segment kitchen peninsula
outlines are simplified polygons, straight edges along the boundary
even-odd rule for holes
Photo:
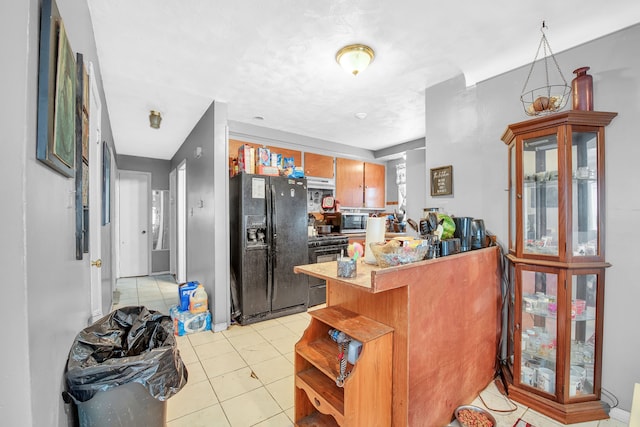
[[[391,369],[392,387],[386,398],[391,400],[391,425],[398,427],[423,425],[436,426],[448,425],[457,406],[471,402],[493,378],[500,332],[500,254],[497,246],[385,269],[358,261],[356,278],[338,278],[336,261],[295,267],[294,271],[327,280],[327,308],[316,316],[311,312],[312,322],[296,347],[296,425],[304,425],[303,418],[323,419],[318,425],[335,425],[334,419],[355,420],[349,412],[377,410],[385,404],[370,404],[371,398],[382,400],[375,387],[351,387],[361,396],[347,396],[349,381],[359,381],[372,375],[382,385],[387,366]],[[362,355],[345,381],[344,391],[323,382],[317,396],[334,395],[333,405],[322,404],[302,377],[309,371],[309,362],[314,357],[304,353],[326,331],[318,332],[325,323],[325,328],[350,328],[353,335],[360,332],[368,341],[363,344]],[[391,350],[384,351],[387,340],[392,341]],[[344,425],[365,425],[355,421]]]

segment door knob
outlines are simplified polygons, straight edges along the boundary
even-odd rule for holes
[[[146,230],[144,230],[143,229],[142,234],[146,234]]]
[[[102,263],[101,259],[99,259],[95,261],[91,261],[91,266],[96,266],[97,268],[101,268],[102,264]]]

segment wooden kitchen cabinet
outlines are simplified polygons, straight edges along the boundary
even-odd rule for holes
[[[336,198],[340,203],[342,207],[349,208],[384,208],[385,204],[385,166],[383,165],[342,158],[336,158]]]
[[[507,375],[510,379],[509,395],[512,399],[566,424],[609,418],[600,403],[602,357],[605,269],[611,265],[605,261],[604,246],[604,176],[604,129],[617,114],[602,112],[572,110],[509,125],[502,137],[509,150],[509,185],[510,195],[509,234],[510,288],[508,353],[513,356],[507,360]]]
[[[364,207],[373,208],[385,208],[385,165],[370,163],[364,162]]]
[[[340,307],[329,307],[322,309],[310,311],[311,321],[302,338],[295,347],[295,417],[297,426],[348,426],[353,427],[390,426],[392,414],[392,370],[393,328]],[[346,369],[347,375],[341,388],[337,384],[337,379],[340,372],[338,358],[339,346],[331,338],[328,333],[330,329],[336,329],[362,343],[362,350],[354,365],[348,363]]]
[[[308,152],[304,152],[304,167],[305,175],[309,177],[317,177],[333,179],[334,177],[334,157]]]

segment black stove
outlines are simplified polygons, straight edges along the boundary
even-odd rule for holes
[[[342,254],[346,255],[349,240],[348,236],[337,233],[308,236],[308,248],[309,264],[335,261]],[[309,284],[309,306],[321,304],[326,302],[326,284],[324,280],[312,276],[308,276]]]

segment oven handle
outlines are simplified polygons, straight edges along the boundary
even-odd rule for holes
[[[341,244],[341,246],[321,247],[314,249],[314,254],[319,255],[330,253],[341,253],[337,250],[344,250],[344,248]]]

